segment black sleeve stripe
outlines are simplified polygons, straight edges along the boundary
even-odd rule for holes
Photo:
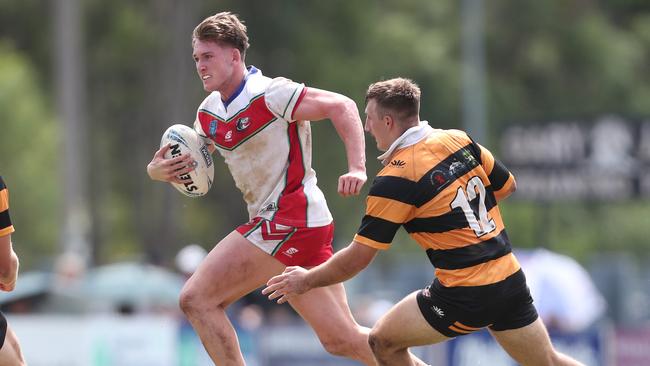
[[[6,186],[1,176],[0,177],[0,190],[2,190],[6,188]]]
[[[375,179],[370,189],[369,196],[381,197],[396,200],[408,204],[413,205],[413,194],[416,188],[417,183],[404,178],[392,176],[377,176]]]
[[[511,247],[505,229],[499,235],[483,242],[476,244],[454,249],[440,250],[428,249],[427,254],[431,262],[436,268],[452,270],[466,268],[497,259],[511,252]]]
[[[366,215],[362,218],[362,222],[358,231],[358,234],[362,236],[381,243],[391,243],[395,235],[401,224],[394,223],[380,218]]]
[[[503,163],[496,159],[492,171],[488,177],[492,185],[492,189],[496,191],[500,190],[504,186],[508,179],[510,175],[510,173]]]
[[[12,225],[11,218],[10,220],[9,210],[5,210],[5,211],[0,212],[0,229],[3,229],[8,227]]]

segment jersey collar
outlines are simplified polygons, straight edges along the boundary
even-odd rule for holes
[[[399,137],[392,143],[388,150],[379,156],[378,159],[383,163],[381,164],[386,165],[390,162],[390,158],[396,150],[413,145],[417,143],[429,135],[434,129],[429,125],[427,121],[420,121],[418,126],[415,126],[408,129]]]
[[[243,90],[249,76],[258,72],[260,71],[252,65],[247,67],[247,72],[244,78],[234,93],[225,101],[223,101],[224,106],[227,107]]]

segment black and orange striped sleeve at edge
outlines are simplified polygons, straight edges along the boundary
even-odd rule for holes
[[[0,177],[0,236],[4,236],[13,233],[14,229],[9,215],[9,202],[8,191],[6,186],[1,176]]]
[[[481,156],[482,164],[490,182],[496,199],[501,200],[510,190],[515,181],[514,177],[508,169],[499,160],[495,159],[490,151],[479,144],[472,142],[480,150]]]
[[[427,253],[429,259],[436,269],[436,277],[446,287],[490,285],[501,281],[519,270],[519,265],[512,253],[510,244],[497,203],[500,192],[506,192],[514,182],[514,177],[489,151],[473,141],[464,132],[436,130],[432,135],[416,144],[397,151],[392,158],[401,164],[389,164],[379,173],[370,190],[366,212],[354,241],[379,249],[388,249],[397,231],[402,224],[406,231]],[[477,207],[484,205],[487,215],[482,218],[487,223],[485,232],[475,230],[477,223],[470,224],[468,214],[458,207],[452,207],[452,201],[469,190],[479,193],[480,188],[474,188],[478,181],[485,191],[470,201],[470,206]],[[478,209],[472,220],[481,222]]]

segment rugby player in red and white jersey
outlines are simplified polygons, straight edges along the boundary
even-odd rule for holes
[[[311,267],[321,264],[332,256],[333,222],[323,194],[316,184],[316,176],[311,166],[311,133],[309,121],[330,119],[346,148],[349,171],[338,179],[338,193],[343,196],[358,195],[367,178],[365,167],[365,145],[362,125],[356,104],[349,98],[337,93],[304,86],[284,78],[270,78],[254,67],[246,67],[244,59],[249,45],[245,27],[234,14],[223,12],[204,19],[194,30],[192,40],[194,61],[205,90],[211,93],[200,105],[194,127],[222,155],[247,205],[250,219],[220,241],[208,255],[183,288],[180,300],[181,307],[201,339],[212,360],[220,365],[243,365],[244,361],[235,331],[226,314],[226,307],[259,287],[291,265]],[[349,309],[344,288],[340,283],[308,292],[291,300],[290,304],[312,327],[326,350],[333,354],[348,357],[369,365],[376,365],[368,344],[368,330],[355,322]],[[189,155],[164,160],[164,153],[170,148],[166,146],[156,152],[147,169],[151,179],[169,182],[183,182],[178,177],[190,171]]]

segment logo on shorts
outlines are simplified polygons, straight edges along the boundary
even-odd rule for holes
[[[436,315],[440,318],[444,317],[445,315],[443,310],[436,306],[432,306],[431,309]]]
[[[292,257],[294,253],[295,254],[299,252],[299,250],[293,247],[290,248],[283,252],[283,254],[288,255],[286,256]]]

